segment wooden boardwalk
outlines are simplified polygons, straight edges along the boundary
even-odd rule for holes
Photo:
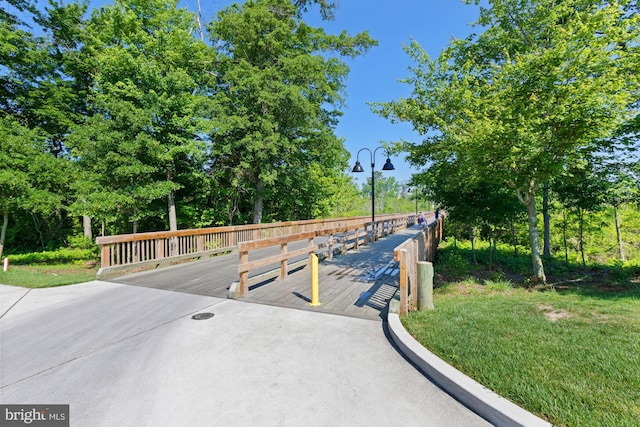
[[[318,307],[310,307],[311,289],[310,269],[304,265],[297,269],[292,268],[286,281],[268,280],[252,285],[248,296],[240,300],[243,301],[372,319],[384,318],[388,300],[392,297],[398,286],[397,267],[393,260],[393,249],[418,232],[418,226],[413,226],[381,239],[372,244],[335,256],[332,261],[322,260],[319,266],[319,299],[322,304]],[[238,280],[238,253],[233,253],[194,262],[122,276],[111,281],[128,285],[148,287],[225,298],[232,282]]]
[[[249,295],[241,300],[251,302],[314,311],[371,319],[383,319],[386,315],[386,310],[389,299],[393,297],[398,287],[398,266],[393,260],[393,249],[418,232],[418,227],[414,226],[379,240],[372,245],[364,246],[335,257],[332,261],[326,260],[321,261],[319,267],[319,300],[322,305],[315,307],[308,306],[311,299],[311,278],[310,269],[306,267],[299,271],[290,275],[286,281],[272,281],[250,287]]]

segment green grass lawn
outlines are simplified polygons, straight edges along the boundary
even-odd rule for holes
[[[30,288],[39,288],[60,286],[90,281],[95,280],[97,267],[80,264],[69,264],[41,265],[35,264],[33,265],[12,265],[7,272],[0,271],[0,284],[19,286]]]
[[[506,398],[558,426],[640,426],[640,285],[634,276],[622,283],[599,282],[600,274],[591,275],[591,280],[570,280],[571,271],[564,270],[564,284],[553,287],[526,288],[515,282],[502,278],[510,272],[496,272],[496,266],[475,266],[448,276],[451,257],[456,250],[448,247],[441,255],[445,260],[441,268],[440,285],[434,292],[435,311],[411,313],[403,322],[408,331],[427,348],[472,378]],[[573,271],[575,277],[584,277],[585,271]],[[456,257],[467,257],[458,251]]]

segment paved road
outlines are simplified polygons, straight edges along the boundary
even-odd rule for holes
[[[88,283],[57,288],[28,290],[0,285],[0,399],[2,404],[70,404],[71,426],[390,426],[484,426],[488,424],[437,388],[399,355],[385,337],[382,322],[248,303],[205,296],[96,281]],[[192,314],[211,311],[215,316],[207,320],[192,320]]]

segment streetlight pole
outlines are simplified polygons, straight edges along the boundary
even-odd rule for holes
[[[359,154],[364,150],[368,151],[370,155],[371,165],[371,184],[372,213],[372,227],[374,227],[375,221],[375,156],[376,152],[383,147],[377,147],[373,152],[367,148],[363,148],[358,151],[356,163],[351,172],[365,172],[359,160]],[[386,171],[395,170],[395,168],[388,157],[382,169]]]
[[[416,206],[415,211],[416,209],[416,217],[418,214],[418,205],[419,195],[418,188],[416,187],[414,188],[409,188],[408,192],[410,193],[414,192],[413,193],[415,196]],[[427,189],[426,188],[422,188],[422,194],[423,198],[427,193]]]

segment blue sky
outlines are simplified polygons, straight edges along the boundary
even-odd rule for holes
[[[397,82],[410,74],[409,67],[414,65],[402,47],[413,39],[420,43],[430,56],[436,57],[453,37],[462,38],[479,29],[470,26],[478,17],[478,7],[464,4],[461,0],[396,0],[392,1],[374,0],[339,0],[335,20],[323,26],[330,32],[338,32],[344,29],[353,34],[366,30],[379,44],[365,55],[349,62],[351,70],[347,83],[346,107],[336,132],[338,136],[345,138],[345,146],[352,155],[351,165],[355,164],[355,156],[360,148],[366,147],[372,150],[382,141],[388,142],[404,140],[414,142],[422,140],[408,123],[394,124],[374,114],[366,103],[390,101],[410,95],[411,86]],[[388,173],[401,182],[408,181],[418,169],[413,169],[405,160],[405,153],[391,158],[396,170]],[[363,151],[361,161],[366,173],[354,174],[360,183],[370,175],[369,154]],[[385,159],[383,150],[378,150],[375,161],[377,171],[382,169]]]
[[[371,49],[366,55],[347,61],[351,69],[346,88],[346,106],[342,109],[344,113],[336,130],[337,135],[345,139],[345,146],[352,155],[351,166],[355,163],[356,152],[362,148],[376,149],[382,141],[420,141],[420,136],[413,132],[410,124],[394,124],[374,114],[366,103],[390,101],[410,94],[411,87],[397,80],[409,76],[409,69],[413,64],[402,48],[414,38],[433,57],[437,56],[453,37],[463,38],[471,33],[480,30],[469,25],[477,20],[479,10],[477,6],[467,5],[460,0],[337,0],[338,7],[333,21],[321,21],[315,14],[307,17],[307,23],[316,26],[322,26],[330,33],[338,33],[345,29],[351,36],[366,30],[378,42],[378,46]],[[418,169],[411,168],[405,159],[405,154],[391,158],[396,170],[388,173],[401,182],[408,181]],[[212,1],[200,0],[204,21],[211,19],[220,9],[235,2],[231,1]],[[367,152],[361,152],[361,162],[366,172],[352,175],[362,183],[370,174],[370,158]],[[378,150],[375,161],[377,171],[382,169],[385,159],[383,150]],[[197,10],[197,0],[181,0],[183,4],[191,10]]]

